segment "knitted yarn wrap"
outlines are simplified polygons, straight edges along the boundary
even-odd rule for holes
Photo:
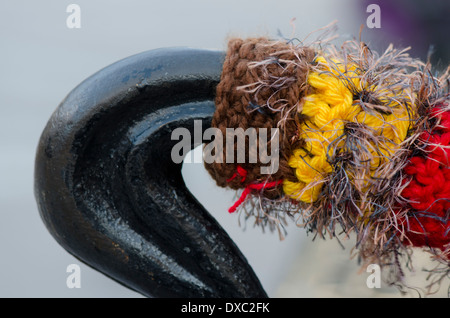
[[[225,137],[227,128],[279,128],[279,169],[271,175],[261,174],[260,169],[263,164],[259,161],[250,163],[246,147],[246,162],[221,162],[205,163],[205,167],[219,186],[242,191],[239,199],[229,211],[242,210],[273,226],[278,225],[285,215],[293,217],[310,232],[323,237],[352,234],[356,236],[355,250],[363,264],[377,263],[386,267],[398,266],[400,257],[409,255],[411,247],[426,248],[448,271],[450,258],[450,97],[448,88],[449,76],[448,71],[440,77],[432,76],[429,64],[410,57],[405,50],[397,50],[391,44],[382,55],[372,51],[366,44],[356,41],[347,41],[338,49],[331,45],[317,45],[305,46],[289,41],[277,41],[264,38],[230,39],[221,77],[216,94],[216,110],[211,125],[220,129]],[[396,268],[394,281],[400,281],[402,270]],[[238,146],[235,142],[235,154]]]
[[[290,109],[295,106],[304,94],[308,64],[313,60],[315,53],[311,48],[300,48],[295,51],[291,50],[291,45],[262,38],[244,40],[238,39],[230,40],[221,78],[216,90],[216,109],[212,121],[212,127],[219,128],[225,137],[227,128],[241,128],[245,130],[250,127],[271,129],[278,127],[282,121],[286,129],[296,131],[295,112],[290,113]],[[206,164],[206,168],[216,181],[219,186],[235,189],[244,188],[251,183],[262,181],[270,181],[279,180],[281,176],[295,180],[295,177],[288,164],[288,157],[280,157],[280,166],[277,172],[269,176],[260,174],[261,162],[249,163],[249,148],[246,142],[246,159],[244,163],[237,163],[237,159],[232,163],[218,163]],[[288,140],[288,134],[278,134],[280,149],[289,149],[295,146],[295,141]],[[266,196],[273,198],[282,195],[281,186],[263,191]],[[239,166],[246,171],[246,179],[233,178]],[[300,62],[297,66],[293,63],[284,66],[282,61],[292,61],[298,58]],[[281,77],[290,77],[288,82],[280,81]],[[223,147],[224,158],[227,148]],[[290,152],[285,150],[282,154]]]

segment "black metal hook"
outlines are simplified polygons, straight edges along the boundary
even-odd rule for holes
[[[181,164],[174,163],[170,157],[172,146],[177,142],[171,140],[171,131],[177,127],[184,127],[193,132],[194,120],[202,120],[204,129],[208,128],[215,108],[213,100],[215,88],[220,78],[224,52],[180,48],[153,50],[126,58],[101,70],[83,82],[68,95],[55,111],[43,132],[38,146],[35,167],[35,194],[41,216],[50,233],[69,252],[82,261],[130,288],[150,297],[267,297],[257,277],[238,248],[221,227],[188,191],[181,176]]]

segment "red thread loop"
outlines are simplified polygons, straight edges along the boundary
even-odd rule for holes
[[[239,182],[243,183],[245,180],[247,175],[247,171],[239,165],[237,165],[237,172],[234,173],[232,177],[226,180],[226,182],[230,182],[239,175],[241,176],[241,181]]]
[[[283,180],[277,180],[279,181],[266,182],[254,184],[250,184],[245,188],[240,197],[234,204],[233,206],[229,208],[228,212],[231,213],[235,212],[238,207],[242,204],[248,195],[251,191],[252,190],[258,190],[270,188],[273,188],[277,186],[283,182]]]

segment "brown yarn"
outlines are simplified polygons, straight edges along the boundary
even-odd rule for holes
[[[227,54],[223,66],[221,80],[216,89],[216,109],[211,125],[220,129],[225,138],[227,128],[267,128],[270,138],[270,128],[279,128],[279,142],[280,154],[278,171],[271,175],[261,174],[260,168],[269,164],[262,164],[258,159],[258,163],[249,163],[249,156],[248,137],[246,137],[245,162],[238,164],[247,171],[247,175],[243,183],[241,177],[230,180],[236,172],[238,163],[224,163],[205,164],[206,168],[219,186],[235,189],[244,188],[250,183],[288,179],[296,180],[293,170],[288,166],[287,161],[291,152],[290,149],[298,147],[300,141],[295,138],[296,134],[298,121],[297,108],[306,88],[306,78],[309,64],[313,61],[315,54],[313,49],[278,41],[272,41],[266,38],[251,38],[246,40],[240,39],[233,39],[229,41]],[[264,197],[275,198],[282,194],[281,185],[275,189],[264,189]],[[224,142],[223,154],[225,159],[226,147]],[[270,141],[267,148],[270,154]],[[237,149],[235,140],[235,157]]]

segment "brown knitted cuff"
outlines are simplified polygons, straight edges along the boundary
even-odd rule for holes
[[[286,154],[290,154],[289,148],[298,147],[299,140],[295,138],[296,134],[298,117],[297,106],[303,95],[306,88],[305,82],[308,70],[308,64],[312,62],[315,56],[314,49],[296,46],[284,42],[274,41],[264,38],[251,38],[246,40],[240,39],[233,39],[229,41],[227,54],[223,66],[223,71],[216,92],[216,109],[212,122],[212,127],[219,128],[225,137],[227,128],[265,128],[270,132],[270,128],[279,128],[279,147],[280,151],[279,168],[277,172],[269,175],[261,173],[261,166],[267,166],[258,159],[256,163],[249,163],[249,155],[248,138],[246,136],[245,163],[237,163],[237,159],[230,163],[205,163],[206,168],[219,186],[235,189],[243,188],[252,183],[277,181],[283,179],[288,179],[296,180],[293,170],[288,166]],[[282,194],[281,185],[276,187],[263,189],[262,194],[266,197],[274,199]],[[226,145],[224,142],[223,153],[223,158],[226,158]],[[236,156],[237,146],[235,140],[234,147]],[[270,138],[267,146],[270,151]],[[241,171],[245,171],[245,177],[242,176]]]

